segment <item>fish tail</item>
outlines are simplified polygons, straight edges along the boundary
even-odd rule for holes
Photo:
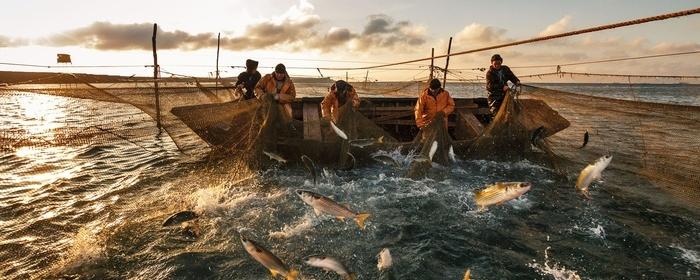
[[[361,229],[364,229],[365,227],[365,220],[371,215],[368,213],[358,213],[355,218],[356,222]]]
[[[296,269],[291,269],[287,274],[286,278],[284,279],[289,280],[296,280],[297,276],[298,278],[299,271],[295,270]]]
[[[346,277],[345,275],[345,280],[356,280],[356,273],[349,273]]]
[[[377,142],[380,144],[384,143],[384,136],[380,136],[382,137],[379,137]]]
[[[470,276],[471,272],[470,274],[470,269],[467,269],[464,276],[463,280],[470,280],[471,278]]]

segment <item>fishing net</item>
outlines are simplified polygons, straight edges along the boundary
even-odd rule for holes
[[[111,141],[122,141],[126,139],[135,143],[141,139],[164,131],[179,149],[186,153],[194,153],[207,145],[182,122],[170,112],[173,108],[193,104],[208,104],[225,102],[235,99],[231,88],[206,88],[197,81],[193,87],[189,82],[161,83],[163,87],[159,88],[159,102],[156,102],[155,90],[152,83],[134,82],[127,87],[114,87],[114,84],[98,86],[88,82],[79,75],[69,74],[59,74],[62,84],[34,85],[19,85],[0,88],[0,96],[25,96],[32,93],[131,105],[151,118],[145,119],[141,114],[133,114],[119,118],[109,115],[100,115],[100,110],[95,110],[96,115],[90,116],[94,124],[82,125],[68,125],[52,130],[45,135],[38,136],[26,133],[19,128],[4,132],[0,138],[0,147],[6,150],[14,150],[21,147],[32,147],[46,145],[80,145],[90,143],[103,143]],[[158,123],[152,121],[160,119]]]
[[[565,118],[571,120],[570,127],[548,138],[553,149],[562,157],[575,162],[574,166],[581,168],[605,154],[613,154],[613,163],[608,167],[644,176],[676,197],[697,206],[700,199],[700,141],[697,134],[700,129],[700,107],[623,100],[572,93],[536,87],[527,87],[520,101],[533,100],[542,101],[556,110]],[[586,147],[581,148],[585,131],[591,135]],[[633,90],[630,99],[637,99]],[[581,170],[570,170],[573,174]]]
[[[431,123],[423,127],[414,141],[420,148],[417,158],[411,162],[407,175],[409,178],[418,178],[424,176],[432,166],[431,161],[447,167],[450,163],[449,151],[452,146],[452,141],[447,129],[447,125],[444,120],[444,112],[438,112]],[[435,151],[431,158],[430,152],[435,146]]]
[[[334,141],[338,141],[339,148],[338,157],[338,167],[342,169],[350,168],[359,162],[352,162],[361,159],[367,159],[365,157],[384,143],[391,143],[396,142],[396,139],[380,127],[352,107],[352,102],[347,102],[338,109],[338,116],[337,125],[348,137],[346,142],[336,135],[330,137]],[[383,143],[377,143],[375,147],[352,147],[351,142],[360,139],[367,139],[379,141],[381,138]],[[329,126],[324,125],[328,131],[326,134],[335,134]]]

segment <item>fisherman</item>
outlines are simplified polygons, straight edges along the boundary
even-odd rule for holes
[[[254,88],[258,82],[261,78],[261,74],[257,70],[258,65],[258,61],[247,59],[246,62],[246,71],[242,72],[238,75],[237,80],[235,86],[240,90],[246,89],[243,95],[244,100],[255,98]]]
[[[415,116],[417,128],[422,128],[432,122],[436,116],[441,115],[443,116],[445,127],[447,127],[447,121],[448,117],[454,110],[455,104],[448,91],[444,90],[441,86],[439,79],[432,79],[430,82],[429,87],[423,90],[419,97],[415,107]]]
[[[499,54],[494,54],[491,58],[491,65],[486,74],[486,88],[488,92],[488,103],[491,114],[495,116],[499,109],[505,97],[506,92],[510,90],[507,83],[509,80],[516,85],[520,85],[520,81],[510,69],[509,67],[502,65],[503,59]]]
[[[339,80],[330,86],[329,91],[321,103],[322,115],[323,118],[337,122],[339,118],[338,111],[347,101],[351,101],[354,109],[358,108],[360,104],[360,100],[353,86],[343,80]]]
[[[285,110],[290,118],[292,115],[292,109],[291,104],[294,100],[296,95],[295,87],[293,82],[289,76],[284,65],[280,63],[281,64],[276,65],[274,72],[266,75],[259,81],[255,87],[255,92],[258,98],[260,98],[265,94],[272,94],[275,101],[284,106]]]

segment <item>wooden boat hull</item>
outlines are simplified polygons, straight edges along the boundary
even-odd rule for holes
[[[237,143],[246,140],[247,124],[255,112],[258,100],[235,101],[217,104],[198,105],[173,108],[171,112],[176,116],[212,147],[232,150],[236,151]],[[303,97],[296,100],[292,105],[292,113],[296,130],[294,134],[285,136],[278,141],[278,151],[288,158],[298,158],[303,154],[324,162],[337,162],[339,138],[328,128],[321,125],[320,107],[321,97]],[[374,145],[360,149],[353,146],[351,150],[359,161],[364,161],[372,153],[380,149],[389,150],[414,145],[414,140],[419,131],[415,125],[414,114],[415,98],[368,97],[364,99],[358,111],[399,142]],[[456,107],[454,113],[449,116],[448,131],[456,146],[464,147],[481,134],[490,118],[486,98],[455,98]],[[541,100],[529,99],[519,100],[526,117],[522,122],[528,131],[533,131],[543,125],[546,129],[548,137],[569,126],[569,122]]]

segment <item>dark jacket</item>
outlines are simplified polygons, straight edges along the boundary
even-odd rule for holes
[[[254,74],[250,74],[246,71],[239,74],[235,85],[237,86],[244,83],[245,90],[244,95],[244,99],[250,99],[255,98],[254,89],[256,85],[261,78],[261,74],[256,70]]]
[[[515,75],[508,66],[502,65],[498,70],[494,69],[492,65],[486,73],[486,88],[488,92],[489,97],[493,98],[502,99],[505,95],[505,91],[504,93],[503,88],[507,83],[507,81],[511,81],[513,83],[518,83],[519,79]]]

